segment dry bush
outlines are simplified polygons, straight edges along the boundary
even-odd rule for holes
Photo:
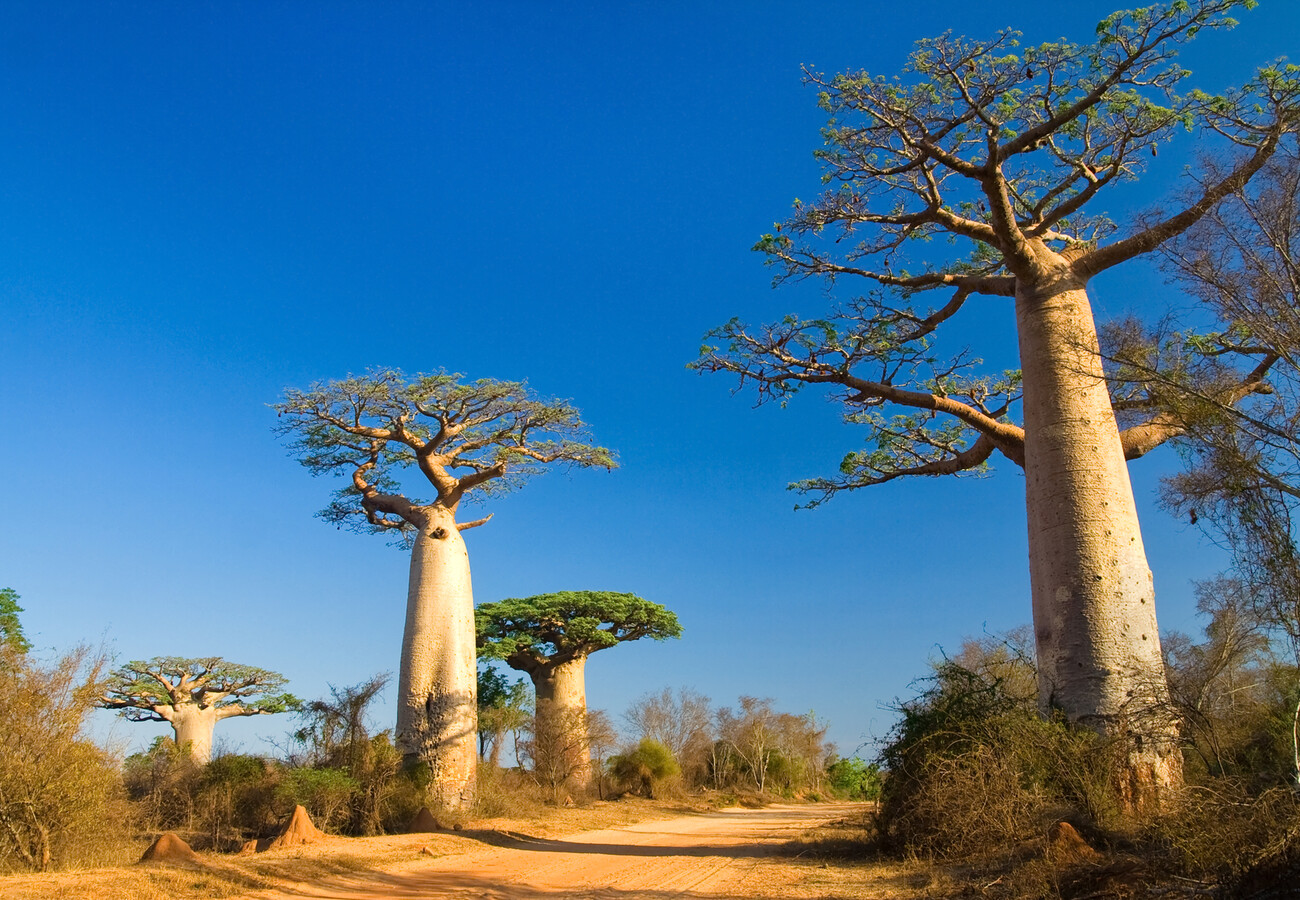
[[[515,769],[502,769],[488,765],[479,765],[478,770],[476,798],[474,808],[474,817],[491,818],[505,817],[528,818],[539,816],[550,799],[550,791],[530,777]]]
[[[1029,696],[1007,688],[1015,682],[985,666],[970,668],[948,659],[935,666],[935,674],[918,697],[899,706],[903,717],[881,755],[889,774],[883,786],[880,816],[881,838],[901,849],[947,859],[966,859],[999,854],[1022,842],[1041,837],[1052,822],[1067,818],[1085,826],[1103,826],[1117,820],[1113,797],[1113,752],[1094,734],[1039,717]]]
[[[82,647],[69,653],[45,667],[15,647],[6,647],[0,658],[0,871],[27,869],[36,870],[89,865],[115,857],[111,850],[125,836],[126,822],[120,778],[112,761],[103,750],[81,735],[84,722],[98,693],[107,659]]]
[[[1300,798],[1289,788],[1273,788],[1253,797],[1245,780],[1218,778],[1209,784],[1189,787],[1178,805],[1154,824],[1154,836],[1170,850],[1178,867],[1187,874],[1230,882],[1249,878],[1251,873],[1290,867],[1300,868]]]
[[[137,827],[143,832],[190,831],[195,818],[195,794],[202,770],[189,754],[177,748],[172,737],[159,737],[155,739],[147,751],[128,756],[123,765],[123,779],[127,795],[134,808]]]

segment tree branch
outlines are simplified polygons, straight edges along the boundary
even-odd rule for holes
[[[1224,198],[1239,190],[1261,169],[1276,150],[1284,129],[1280,120],[1270,130],[1253,154],[1233,170],[1229,175],[1207,188],[1197,202],[1181,212],[1130,237],[1083,255],[1073,263],[1074,271],[1086,280],[1107,269],[1153,250],[1162,243],[1185,232]]]

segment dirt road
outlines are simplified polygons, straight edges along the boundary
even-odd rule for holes
[[[482,850],[432,860],[418,868],[397,873],[338,878],[293,890],[258,895],[267,900],[314,898],[321,900],[360,900],[364,898],[490,898],[494,900],[532,900],[561,897],[589,900],[667,900],[671,898],[775,898],[803,896],[790,883],[790,869],[771,858],[786,842],[808,828],[861,811],[855,804],[823,804],[814,806],[775,806],[757,810],[735,809],[580,834],[557,840],[531,839],[522,835],[462,832],[485,842]]]

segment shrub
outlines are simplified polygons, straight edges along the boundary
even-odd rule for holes
[[[196,812],[195,829],[206,837],[209,846],[220,849],[239,845],[248,838],[263,836],[275,822],[275,804],[281,768],[276,764],[257,756],[232,754],[216,757],[204,767],[194,789],[194,801]]]
[[[857,757],[837,759],[827,767],[827,776],[832,790],[840,797],[850,800],[877,800],[880,795],[882,776],[879,764],[867,762]]]
[[[129,755],[123,764],[123,779],[128,799],[134,804],[137,824],[143,832],[188,831],[194,827],[196,813],[195,800],[202,769],[188,753],[181,752],[171,737],[159,736],[146,752]]]
[[[1256,795],[1250,779],[1219,778],[1206,785],[1189,787],[1177,805],[1155,823],[1155,835],[1172,854],[1178,869],[1199,879],[1211,878],[1224,883],[1260,883],[1295,884],[1300,873],[1300,799],[1291,788],[1273,788]]]
[[[533,778],[518,770],[507,770],[487,765],[479,767],[474,812],[476,816],[488,818],[501,817],[526,817],[538,815],[550,798],[550,793]]]
[[[301,805],[306,808],[314,823],[323,830],[336,830],[348,821],[351,815],[351,802],[360,788],[359,783],[342,769],[326,768],[300,768],[287,771],[275,789],[275,800],[281,812],[290,811],[294,805]]]
[[[1052,821],[1070,818],[1088,826],[1114,822],[1111,749],[1093,733],[1070,728],[1062,722],[1044,720],[1020,697],[1007,694],[1000,680],[947,660],[936,666],[928,688],[915,699],[901,705],[902,718],[880,758],[889,772],[881,791],[880,827],[885,840],[911,851],[947,858],[969,858],[1000,852],[1021,841],[1040,836]]]
[[[612,775],[624,790],[639,791],[649,798],[654,798],[667,779],[680,774],[680,768],[669,749],[660,742],[647,738],[640,741],[636,748],[628,752],[611,757],[608,764]]]
[[[38,870],[90,864],[112,856],[111,849],[124,829],[121,783],[114,764],[98,746],[81,736],[84,721],[101,686],[106,659],[81,647],[44,667],[30,657],[20,631],[11,623],[0,646],[0,870],[27,869]]]

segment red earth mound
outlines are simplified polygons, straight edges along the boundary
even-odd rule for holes
[[[324,834],[317,829],[311,821],[308,813],[303,806],[297,805],[294,810],[289,820],[281,830],[279,835],[270,842],[266,849],[274,849],[312,843],[325,838]]]
[[[149,847],[140,858],[139,863],[196,863],[200,860],[188,843],[172,832],[166,832],[158,837]]]
[[[427,806],[422,806],[407,826],[406,833],[425,833],[446,830],[432,813]]]

